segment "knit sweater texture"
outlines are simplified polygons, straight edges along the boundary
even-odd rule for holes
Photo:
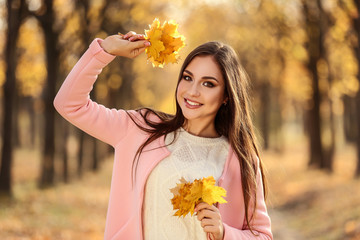
[[[206,138],[193,135],[181,128],[177,132],[175,141],[170,144],[176,135],[173,132],[166,137],[165,143],[170,145],[167,146],[171,154],[159,163],[153,170],[149,176],[146,186],[144,208],[144,232],[145,240],[187,240],[191,239],[206,240],[206,235],[201,226],[200,222],[195,215],[188,214],[187,216],[183,217],[174,216],[175,211],[171,203],[171,199],[173,195],[170,191],[179,181],[182,177],[187,181],[192,181],[205,177],[212,176],[217,180],[219,179],[223,170],[228,153],[229,145],[226,138],[222,136],[217,138]]]

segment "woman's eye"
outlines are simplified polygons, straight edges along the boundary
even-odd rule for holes
[[[190,81],[191,79],[191,77],[190,76],[184,75],[182,78],[187,81]]]
[[[203,85],[207,87],[214,87],[214,84],[211,82],[204,82]]]

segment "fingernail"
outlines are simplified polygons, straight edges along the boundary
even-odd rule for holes
[[[123,36],[124,39],[128,37],[128,35],[126,34],[124,35]]]
[[[129,41],[133,41],[135,38],[134,37],[130,37],[129,40]]]
[[[146,46],[150,46],[152,44],[149,42],[145,42],[144,45]]]

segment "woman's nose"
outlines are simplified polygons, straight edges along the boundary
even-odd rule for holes
[[[188,94],[191,96],[199,96],[200,94],[200,92],[198,88],[199,87],[198,84],[194,83],[192,84],[191,85],[188,90]]]

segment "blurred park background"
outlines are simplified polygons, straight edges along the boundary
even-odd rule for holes
[[[0,239],[102,239],[104,229],[112,166],[112,149],[75,128],[57,114],[52,105],[54,96],[68,73],[93,39],[132,30],[142,34],[156,17],[163,21],[173,19],[179,24],[179,32],[186,37],[186,46],[180,51],[180,63],[154,69],[144,54],[134,60],[117,58],[102,72],[92,92],[93,99],[109,107],[129,109],[145,106],[174,113],[174,91],[182,60],[197,45],[207,41],[218,40],[233,46],[239,54],[241,61],[251,77],[253,114],[268,179],[269,193],[267,201],[275,239],[284,240],[320,239],[329,240],[360,239],[360,90],[360,47],[360,4],[358,0],[161,0],[0,0],[0,134],[1,169],[0,178]]]

